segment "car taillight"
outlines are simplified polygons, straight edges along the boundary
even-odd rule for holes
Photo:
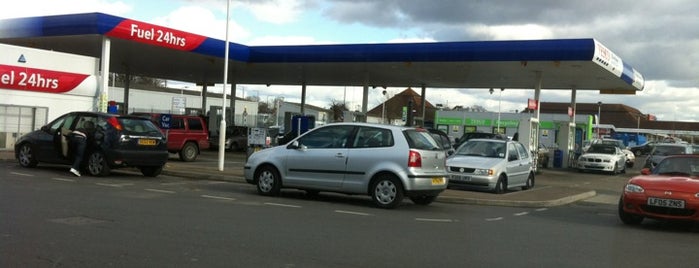
[[[123,128],[119,121],[118,121],[116,117],[111,117],[106,121],[111,125],[115,128],[115,129],[119,131],[123,130]]]
[[[416,151],[411,150],[409,153],[409,158],[408,167],[415,167],[419,168],[422,166],[421,159],[421,154]]]

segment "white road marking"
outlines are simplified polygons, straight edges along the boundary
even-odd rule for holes
[[[268,202],[264,203],[264,204],[272,206],[288,207],[293,208],[301,208],[301,206],[285,204],[273,203],[269,203]]]
[[[60,181],[69,182],[75,182],[77,181],[73,179],[59,178],[52,178],[52,180]]]
[[[540,208],[538,209],[534,210],[538,212],[549,210],[548,209],[548,208]]]
[[[237,200],[235,198],[223,197],[217,196],[205,195],[201,195],[201,197],[213,199],[225,200],[229,201],[233,201]]]
[[[129,186],[134,184],[132,183],[124,183],[118,184],[100,183],[96,183],[94,184],[102,186],[113,187],[120,188],[124,186]]]
[[[208,184],[212,185],[221,184],[228,183],[224,181],[209,181]]]
[[[11,174],[22,176],[35,176],[32,174],[28,174],[15,172],[11,172]]]
[[[497,217],[495,218],[487,218],[484,220],[489,221],[499,221],[505,219],[502,217]]]
[[[154,189],[146,188],[148,189],[144,189],[144,190],[152,192],[162,193],[173,194],[177,192],[166,190]]]
[[[523,216],[529,214],[529,212],[522,212],[513,214],[515,216]]]
[[[339,210],[335,210],[336,213],[340,213],[347,214],[363,216],[371,216],[371,214],[367,213],[359,212],[349,211]]]
[[[454,220],[450,219],[440,219],[422,218],[415,218],[416,221],[434,222],[454,222]]]

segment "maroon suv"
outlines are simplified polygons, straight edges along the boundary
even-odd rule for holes
[[[171,114],[170,129],[161,129],[163,133],[167,134],[167,148],[169,152],[179,154],[179,158],[183,161],[194,161],[202,150],[207,150],[210,146],[208,131],[206,124],[203,118],[199,116],[183,115],[179,115]],[[161,126],[160,122],[161,114],[153,113],[133,113],[136,115],[149,117],[157,126]]]

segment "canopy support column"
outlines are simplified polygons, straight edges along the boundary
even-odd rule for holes
[[[423,84],[421,88],[421,112],[422,110],[421,121],[423,121],[419,124],[421,127],[425,127],[426,117],[425,119],[426,111],[426,86]]]
[[[307,87],[305,81],[302,85],[302,86],[301,105],[300,110],[301,115],[305,115],[305,107],[306,97]]]
[[[130,82],[130,71],[127,67],[127,70],[125,76],[124,86],[123,97],[123,114],[129,114],[129,108]]]
[[[108,76],[110,72],[110,62],[111,46],[111,42],[109,38],[103,36],[102,41],[102,52],[100,64],[101,75],[100,78],[99,91],[95,105],[96,109],[94,110],[101,112],[107,112],[108,89]]]

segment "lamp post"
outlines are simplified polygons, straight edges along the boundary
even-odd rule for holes
[[[502,91],[504,91],[504,88],[501,88],[499,98],[498,116],[497,126],[498,132],[498,134],[503,134],[505,133],[500,133],[501,131],[500,127],[501,115],[501,103]]]
[[[602,102],[600,101],[598,101],[598,110],[597,127],[597,138],[599,139],[601,138],[600,131],[601,108]]]

